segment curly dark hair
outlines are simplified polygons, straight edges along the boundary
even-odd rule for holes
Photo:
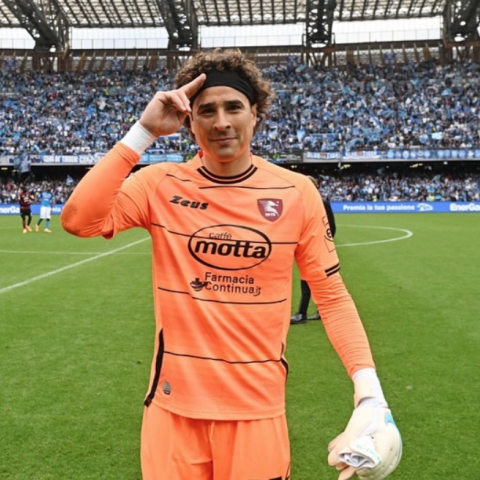
[[[266,118],[273,99],[273,94],[271,90],[270,82],[262,78],[262,74],[254,62],[246,58],[239,49],[232,49],[222,50],[218,48],[208,51],[199,51],[191,58],[184,63],[176,75],[174,81],[175,88],[177,89],[190,82],[200,75],[214,69],[221,71],[225,70],[234,71],[238,73],[248,80],[252,85],[255,91],[257,100],[256,104],[257,108],[257,122],[255,128],[255,133],[259,131],[263,123]],[[190,119],[187,115],[184,124],[191,134]]]

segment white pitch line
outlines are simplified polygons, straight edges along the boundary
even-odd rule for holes
[[[368,228],[397,231],[405,232],[407,234],[402,236],[389,239],[366,242],[347,244],[341,244],[335,246],[337,247],[349,247],[356,246],[371,245],[391,242],[403,240],[413,236],[413,232],[405,229],[390,227],[371,226],[357,225],[337,225],[341,227]]]
[[[344,247],[361,246],[378,244],[392,242],[406,239],[413,236],[413,232],[405,229],[390,227],[355,225],[339,225],[339,227],[369,228],[406,232],[406,235],[389,239],[366,242],[346,244],[339,244],[335,247]],[[0,250],[0,253],[17,254],[31,254],[52,255],[102,255],[106,254],[117,253],[118,250],[106,253],[100,252],[80,252],[36,251],[26,251],[4,250]],[[128,253],[122,253],[119,255],[151,255],[151,252],[130,252]]]
[[[17,288],[30,284],[34,282],[54,275],[79,266],[98,259],[118,252],[131,247],[138,244],[150,239],[150,237],[145,238],[126,245],[117,249],[97,255],[93,257],[77,262],[41,275],[33,277],[28,280],[5,287],[0,290],[0,294],[5,293]]]
[[[113,253],[111,252],[87,252],[89,251],[81,252],[77,252],[63,251],[65,252],[57,251],[27,251],[5,250],[0,250],[0,254],[2,253],[15,254],[40,254],[44,256],[47,255],[100,255],[104,253]],[[123,253],[119,253],[119,255],[150,255],[150,252],[125,252]]]

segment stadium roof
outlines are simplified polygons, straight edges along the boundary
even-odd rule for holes
[[[99,28],[156,27],[165,26],[165,20],[162,14],[165,10],[166,0],[49,0],[58,10],[62,11],[70,27],[81,28]],[[198,25],[215,26],[283,24],[305,22],[307,15],[307,5],[313,4],[307,0],[192,0]],[[442,15],[446,0],[337,0],[334,15],[334,21],[374,20],[419,17],[428,17]],[[0,27],[24,27],[7,5],[24,3],[11,0],[0,0]],[[172,0],[168,3],[183,6],[189,2],[184,0]],[[45,0],[34,0],[41,8]]]

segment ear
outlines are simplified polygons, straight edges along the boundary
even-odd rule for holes
[[[255,128],[257,121],[257,104],[253,104],[251,108],[253,123],[253,128]]]
[[[190,123],[190,129],[193,135],[195,135],[195,126],[196,124],[193,119],[193,111],[192,114],[189,115]]]

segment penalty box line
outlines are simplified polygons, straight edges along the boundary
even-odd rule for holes
[[[17,283],[0,289],[0,295],[21,287],[22,287],[43,279],[82,265],[109,255],[111,255],[136,245],[150,239],[150,237],[145,238],[126,245],[111,251],[100,254],[95,256],[60,268],[46,273],[41,275],[36,276],[22,282]]]

